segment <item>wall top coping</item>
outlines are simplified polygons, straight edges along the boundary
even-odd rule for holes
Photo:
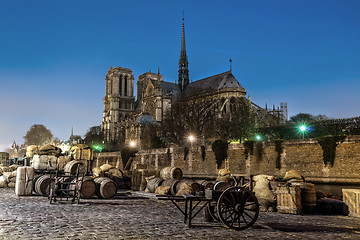
[[[184,149],[184,147],[173,146],[168,148],[147,149],[143,149],[138,151],[137,155],[148,154],[162,154],[175,151]],[[287,140],[282,143],[284,145],[302,145],[307,144],[311,145],[314,144],[318,144],[317,140],[314,138],[310,138],[312,139],[301,139]],[[346,137],[344,141],[341,143],[360,143],[360,135],[351,135],[347,137]],[[122,155],[120,151],[116,152],[108,152],[96,153],[95,156],[103,157],[110,156],[117,156]],[[241,143],[234,143],[236,144],[231,144],[229,145],[229,149],[235,149],[244,148],[243,144]],[[200,145],[196,146],[194,146],[192,150],[195,151],[200,151]],[[270,141],[266,142],[262,142],[266,145],[273,145],[274,143]],[[207,151],[209,147],[210,151],[211,150],[211,146],[207,146]]]

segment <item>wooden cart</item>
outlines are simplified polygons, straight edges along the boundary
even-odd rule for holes
[[[192,227],[192,221],[206,206],[213,219],[234,230],[242,230],[251,227],[257,220],[259,213],[259,204],[253,192],[249,188],[241,186],[235,186],[220,190],[205,189],[205,196],[198,196],[189,194],[178,196],[161,195],[156,198],[160,200],[170,200],[184,216],[184,223],[188,223],[188,227]],[[184,206],[179,205],[184,201]]]
[[[217,221],[219,221],[228,227],[232,229],[238,230],[242,230],[251,227],[256,221],[259,214],[259,204],[253,192],[251,192],[248,188],[237,186],[227,188],[223,191],[216,191],[208,189],[205,192],[205,197],[210,200],[212,200],[208,202],[208,210],[211,216]]]

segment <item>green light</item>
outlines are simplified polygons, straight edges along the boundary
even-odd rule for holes
[[[101,152],[103,148],[99,145],[96,145],[92,147],[94,147],[94,148],[100,152]]]
[[[299,129],[301,132],[305,132],[307,129],[307,127],[305,125],[301,125],[300,127],[299,125]]]
[[[256,135],[255,139],[256,137],[256,140],[260,141],[258,140],[261,140],[261,136],[260,135]]]

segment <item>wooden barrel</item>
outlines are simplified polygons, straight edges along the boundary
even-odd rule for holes
[[[214,187],[214,183],[206,180],[199,180],[196,182],[200,185],[201,189],[201,190],[208,189],[213,189]]]
[[[305,213],[312,213],[314,210],[316,206],[316,200],[317,202],[316,194],[315,185],[311,183],[299,182],[292,182],[291,185],[300,187],[301,191],[301,196],[302,212]]]
[[[115,182],[109,178],[103,177],[99,177],[101,178],[95,178],[94,180],[97,185],[97,191],[96,193],[98,197],[108,199],[113,198],[117,192],[117,186]]]
[[[39,195],[48,196],[50,192],[50,189],[54,186],[55,182],[54,179],[51,178],[50,175],[43,175],[39,177],[38,177],[35,183],[35,192]]]
[[[84,176],[86,177],[79,177],[78,180],[79,185],[80,193],[81,198],[90,198],[95,195],[97,189],[97,185],[92,177],[88,176]],[[72,185],[69,185],[71,190],[74,190],[75,188],[76,179],[72,179]]]
[[[154,179],[150,179],[147,183],[147,189],[152,193],[154,193],[156,189],[156,188],[160,186],[164,180],[160,178],[152,178]]]
[[[194,191],[194,192],[198,192],[202,189],[201,188],[200,184],[196,182],[193,180],[188,179],[184,179],[180,181],[177,185],[177,193],[180,190],[182,183],[186,183],[190,185]]]
[[[174,195],[177,193],[177,186],[180,181],[175,179],[167,179],[169,180],[164,180],[161,185],[164,186],[169,186],[170,188],[170,193]]]
[[[160,173],[160,177],[164,179],[165,180],[171,179],[180,180],[182,177],[183,176],[182,171],[180,168],[174,167],[166,167],[162,169],[161,169]]]
[[[86,163],[86,161],[78,160],[72,160],[65,165],[64,170],[65,174],[70,175],[75,175],[77,174],[77,170],[79,167],[79,174],[83,174],[86,173],[87,168]]]
[[[35,177],[34,175],[33,184],[33,192],[37,193],[36,192],[35,189],[35,185],[37,181],[41,176],[42,175],[36,175]]]
[[[231,186],[230,183],[223,181],[220,181],[216,182],[213,188],[214,191],[224,191]]]

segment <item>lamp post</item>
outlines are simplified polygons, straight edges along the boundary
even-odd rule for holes
[[[189,163],[189,170],[192,171],[192,145],[195,140],[195,137],[193,135],[189,135],[188,139],[190,143],[190,148]]]
[[[94,149],[101,153],[102,149],[103,149],[102,146],[98,145],[96,145],[95,144]]]
[[[307,133],[308,127],[305,125],[303,124],[298,127],[298,128],[300,132],[302,135],[302,139],[304,139],[304,135],[306,131]]]
[[[136,147],[136,142],[132,140],[132,141],[129,142],[129,146],[132,148]]]
[[[188,138],[190,142],[192,148],[192,144],[195,140],[195,137],[192,135],[191,134]]]

